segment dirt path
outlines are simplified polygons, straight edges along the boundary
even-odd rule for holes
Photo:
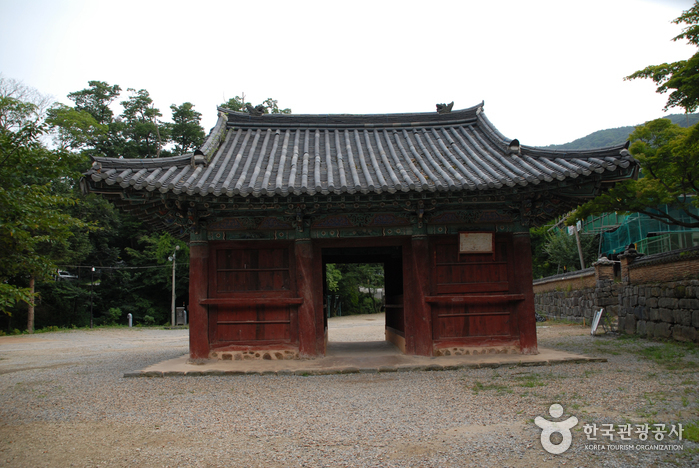
[[[699,419],[699,356],[691,348],[612,337],[590,337],[589,330],[578,326],[555,325],[538,328],[541,346],[608,358],[608,363],[564,364],[542,368],[510,367],[451,371],[312,376],[239,376],[123,379],[122,373],[181,355],[187,351],[187,330],[121,329],[65,332],[16,337],[0,337],[0,466],[94,467],[163,466],[229,467],[346,466],[396,467],[529,466],[698,466],[697,444],[683,440],[683,452],[642,450],[614,451],[589,449],[582,427],[586,424],[688,423]],[[537,415],[549,419],[550,404],[559,402],[565,410],[563,418],[578,417],[571,448],[561,455],[552,455],[541,449],[541,431],[533,422]],[[330,339],[340,341],[383,338],[383,316],[357,316],[331,319]]]

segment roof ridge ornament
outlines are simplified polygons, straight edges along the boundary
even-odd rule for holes
[[[246,103],[246,110],[247,108],[249,114],[255,117],[259,117],[265,114],[266,107],[262,104],[258,105],[254,107],[249,103]]]
[[[436,107],[438,114],[446,114],[451,113],[452,109],[454,105],[454,101],[453,101],[449,104],[443,104],[445,103],[440,104],[436,104]]]
[[[205,154],[199,149],[198,149],[192,154],[191,163],[192,167],[201,166],[207,166],[207,158]]]
[[[518,139],[513,139],[509,144],[507,150],[508,150],[508,154],[512,154],[521,155],[521,147],[520,143]]]

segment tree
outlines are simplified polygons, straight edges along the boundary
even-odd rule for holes
[[[326,269],[326,278],[329,290],[341,296],[343,314],[349,315],[354,314],[379,313],[383,302],[375,297],[378,289],[384,286],[383,264],[327,264]],[[368,291],[361,293],[360,288]]]
[[[88,81],[89,88],[88,88],[68,94],[68,98],[75,103],[75,109],[79,111],[84,111],[90,114],[98,124],[108,124],[113,122],[113,112],[109,105],[118,98],[121,92],[120,85],[111,85],[102,81]]]
[[[571,235],[564,231],[551,231],[546,233],[546,243],[543,249],[551,264],[556,266],[556,270],[562,268],[567,271],[574,271],[580,269],[580,260],[579,253],[575,236]],[[585,265],[590,265],[597,259],[599,236],[581,233],[580,237]]]
[[[163,267],[137,270],[131,274],[134,279],[135,287],[134,291],[140,298],[141,306],[133,309],[133,316],[141,319],[146,315],[153,317],[157,323],[166,322],[170,314],[172,286],[171,282],[172,274],[170,257],[178,246],[176,266],[176,284],[175,288],[176,296],[180,298],[187,294],[189,277],[188,265],[189,251],[187,244],[181,240],[176,239],[167,233],[154,233],[144,235],[139,238],[139,249],[126,248],[126,253],[130,258],[130,265],[149,267],[155,265],[162,265]],[[127,313],[130,304],[122,308]]]
[[[555,222],[553,221],[543,226],[536,227],[530,229],[530,233],[532,256],[533,276],[535,279],[553,275],[557,273],[557,264],[552,264],[544,249],[548,240],[548,232]]]
[[[48,112],[47,121],[55,133],[57,144],[63,149],[80,152],[88,156],[96,156],[136,158],[168,156],[170,152],[162,148],[169,142],[169,127],[157,119],[163,115],[155,106],[147,90],[126,89],[131,93],[127,99],[120,102],[124,110],[116,119],[110,105],[119,98],[122,88],[118,85],[111,85],[101,81],[89,81],[88,88],[68,94],[68,98],[75,102],[74,108],[57,103]]]
[[[628,180],[621,182],[604,194],[578,208],[569,219],[568,223],[584,219],[589,216],[609,212],[636,212],[665,223],[691,228],[699,228],[699,217],[696,213],[699,203],[697,195],[699,188],[699,124],[685,130],[666,119],[657,119],[637,128],[630,137],[632,143],[629,149],[641,165],[641,177],[637,180]],[[660,209],[662,205],[669,205],[673,210],[667,212]]]
[[[74,102],[76,106],[72,107],[57,103],[47,112],[47,122],[56,133],[58,145],[64,150],[79,151],[91,156],[99,156],[118,157],[122,155],[124,143],[124,139],[122,135],[123,126],[122,122],[115,120],[110,105],[120,96],[121,88],[117,85],[111,85],[101,81],[88,81],[89,87],[85,89],[68,94],[68,98]]]
[[[4,78],[0,72],[0,98],[10,98],[14,100],[14,105],[18,108],[11,110],[7,107],[0,115],[0,127],[13,130],[17,130],[30,118],[38,122],[42,120],[45,112],[51,104],[51,97],[41,94],[35,89],[27,86],[17,80]],[[20,107],[22,112],[17,112]]]
[[[160,157],[164,143],[168,140],[168,132],[167,127],[158,121],[158,117],[162,117],[159,109],[155,108],[147,90],[143,89],[137,91],[133,87],[127,90],[132,93],[126,101],[120,102],[124,109],[122,115],[125,125],[123,130],[126,140],[123,156],[130,158]]]
[[[638,161],[641,169],[639,180],[627,180],[617,184],[611,190],[578,208],[566,223],[571,224],[588,216],[608,212],[636,212],[665,223],[690,228],[699,228],[699,217],[696,213],[699,203],[699,124],[684,129],[665,119],[657,119],[638,127],[630,136],[631,145],[629,150]],[[661,94],[672,90],[664,110],[672,107],[682,107],[687,113],[696,110],[699,105],[699,52],[689,60],[647,67],[630,75],[625,79],[649,78],[658,84],[656,91]],[[686,25],[682,33],[672,40],[686,39],[689,43],[699,46],[699,0],[673,22]],[[660,209],[662,205],[668,205],[671,209],[669,213]]]
[[[87,228],[86,224],[67,213],[66,208],[76,204],[76,199],[64,190],[66,181],[78,179],[75,169],[79,162],[80,156],[59,150],[48,150],[40,140],[46,130],[37,104],[7,95],[0,95],[0,200],[0,309],[7,314],[12,306],[23,300],[29,305],[28,330],[33,332],[34,279],[47,279],[56,271],[56,264],[66,253],[66,247],[75,230]]]
[[[681,107],[688,113],[694,112],[699,106],[699,51],[689,59],[676,62],[649,66],[626,77],[625,80],[631,80],[640,78],[653,80],[657,85],[656,92],[663,94],[671,91],[664,109],[665,111],[673,107]],[[695,1],[694,5],[673,21],[674,24],[684,24],[683,32],[674,38],[673,41],[686,40],[692,45],[699,46],[699,1]]]
[[[260,108],[264,114],[291,114],[292,112],[290,108],[280,109],[278,105],[278,101],[271,98],[266,99],[263,103],[257,106],[252,106],[251,103],[245,101],[245,96],[243,93],[243,97],[237,96],[221,104],[220,107],[232,110],[232,111],[248,113],[250,108]]]
[[[201,114],[193,109],[194,105],[188,102],[186,102],[179,106],[172,104],[170,108],[172,112],[172,119],[174,123],[169,125],[170,136],[175,145],[174,155],[179,155],[193,150],[200,146],[203,142],[205,137],[204,129],[200,126]]]

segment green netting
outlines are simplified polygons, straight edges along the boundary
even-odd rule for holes
[[[628,218],[628,215],[615,213],[605,213],[601,215],[587,218],[584,223],[582,229],[583,233],[597,234],[616,228]]]
[[[629,244],[636,244],[636,248],[640,253],[649,254],[662,252],[699,245],[699,229],[689,229],[675,225],[669,225],[640,214],[633,214],[620,218],[609,218],[597,221],[600,226],[606,221],[611,228],[613,220],[619,220],[619,227],[611,231],[601,233],[600,254],[607,256],[622,253]],[[693,221],[686,213],[663,206],[661,210],[687,222]],[[590,220],[590,231],[593,227],[595,220]],[[693,213],[699,214],[699,210],[694,209]]]

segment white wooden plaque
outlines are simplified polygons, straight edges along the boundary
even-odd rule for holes
[[[480,254],[485,253],[493,253],[493,233],[475,233],[463,232],[459,234],[459,253],[462,254],[476,253]]]

